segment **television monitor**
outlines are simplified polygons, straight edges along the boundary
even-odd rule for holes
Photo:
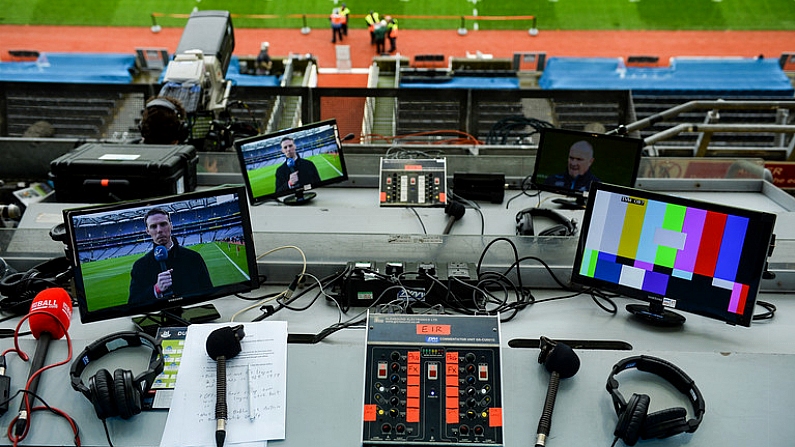
[[[626,309],[644,320],[660,325],[672,326],[684,323],[685,318],[672,309],[700,315],[735,325],[750,326],[756,299],[772,241],[776,215],[768,213],[603,183],[594,183],[591,188],[572,271],[572,282],[647,301],[649,305],[629,304]]]
[[[555,128],[541,128],[537,152],[531,182],[537,189],[570,197],[574,199],[559,198],[552,200],[565,208],[576,209],[584,209],[586,202],[585,196],[594,180],[629,187],[634,186],[637,177],[643,146],[643,140],[629,137]]]
[[[270,199],[287,196],[283,202],[287,204],[303,204],[316,197],[316,193],[309,190],[319,187],[344,181],[348,179],[338,127],[335,118],[298,127],[241,139],[234,143],[251,203],[256,205]]]
[[[179,311],[182,307],[257,288],[259,279],[247,200],[243,186],[228,186],[165,197],[63,210],[63,214],[74,270],[75,287],[82,323],[173,309]],[[168,273],[165,278],[159,276],[163,271]]]

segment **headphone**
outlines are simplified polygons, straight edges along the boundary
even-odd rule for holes
[[[556,224],[541,231],[537,236],[573,236],[577,233],[576,220],[567,218],[554,210],[543,208],[527,208],[516,213],[516,235],[535,235],[534,231],[533,220],[534,217],[545,217],[556,222]]]
[[[614,433],[616,439],[622,439],[627,446],[633,446],[640,439],[666,438],[681,433],[694,433],[702,421],[705,410],[705,403],[702,395],[692,379],[678,367],[671,363],[662,359],[650,356],[641,355],[627,358],[614,365],[605,387],[611,396],[618,420]],[[695,418],[686,419],[687,411],[681,407],[670,408],[648,414],[650,398],[647,394],[633,394],[627,402],[618,390],[619,384],[615,377],[620,372],[632,368],[654,374],[666,380],[688,398],[695,413]]]
[[[104,420],[109,417],[119,416],[123,419],[128,419],[142,411],[144,397],[149,391],[154,380],[164,370],[164,359],[161,344],[145,332],[125,331],[109,335],[88,345],[71,365],[70,374],[72,387],[90,400],[99,419]],[[130,371],[119,368],[112,374],[106,369],[100,369],[89,380],[86,386],[80,377],[88,364],[116,350],[128,347],[145,346],[153,349],[147,370],[136,376]]]
[[[179,124],[176,130],[175,128],[176,139],[181,143],[187,140],[190,135],[190,126],[175,104],[169,100],[161,97],[157,97],[147,102],[144,109],[149,110],[150,108],[159,107],[164,108],[169,110],[175,114],[179,120]],[[147,135],[144,135],[143,123],[138,126],[145,140]]]
[[[36,295],[45,289],[62,285],[70,280],[72,271],[71,262],[64,256],[60,256],[41,263],[24,272],[19,272],[10,267],[5,261],[0,260],[3,267],[0,271],[0,312],[21,315],[28,313],[31,302]]]

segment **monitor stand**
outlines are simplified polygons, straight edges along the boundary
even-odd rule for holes
[[[582,195],[577,195],[575,198],[571,199],[557,198],[552,200],[552,202],[561,205],[562,208],[572,210],[578,210],[585,209],[587,204],[586,198]]]
[[[185,327],[191,324],[196,324],[209,322],[221,318],[219,313],[213,304],[205,304],[189,307],[176,307],[165,309],[155,313],[151,313],[132,318],[133,323],[150,335],[155,336],[159,327]]]
[[[687,321],[685,317],[675,312],[666,309],[659,303],[651,303],[647,305],[641,304],[630,304],[626,306],[626,310],[641,321],[655,326],[668,327],[675,327],[683,325]]]
[[[313,192],[306,192],[302,189],[297,189],[293,196],[288,196],[283,199],[283,203],[290,205],[302,205],[307,203],[311,200],[317,196],[317,194]]]

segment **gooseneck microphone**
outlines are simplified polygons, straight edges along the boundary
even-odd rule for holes
[[[41,369],[44,365],[50,341],[59,339],[64,336],[70,325],[72,310],[72,303],[71,298],[65,289],[56,287],[43,290],[36,295],[31,304],[28,323],[32,334],[38,340],[33,359],[30,366],[28,379],[29,385],[27,389],[31,394],[35,394],[37,390],[40,374],[34,377],[35,373]],[[15,435],[21,437],[26,431],[29,417],[30,397],[26,395],[21,402],[18,416],[14,427]]]
[[[545,365],[546,368],[551,374],[546,397],[542,414],[538,424],[537,437],[535,447],[544,447],[551,428],[552,415],[560,379],[568,378],[576,374],[580,366],[580,361],[578,357],[571,347],[563,343],[556,342],[546,337],[541,337],[540,344],[541,351],[538,358],[538,362]]]
[[[445,207],[445,212],[449,217],[445,228],[442,234],[449,234],[450,230],[451,230],[453,225],[456,221],[461,219],[465,213],[465,207],[459,203],[454,201],[450,201]]]
[[[217,372],[216,376],[217,392],[217,397],[215,410],[216,426],[216,443],[217,447],[222,447],[226,436],[227,403],[226,400],[226,361],[234,357],[242,350],[240,342],[245,336],[243,325],[239,325],[232,327],[222,327],[211,332],[208,336],[206,343],[206,349],[208,356],[217,362]]]

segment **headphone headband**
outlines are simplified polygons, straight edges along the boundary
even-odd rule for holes
[[[161,107],[166,108],[170,110],[176,114],[182,119],[183,118],[180,113],[176,105],[167,99],[160,97],[156,97],[148,102],[146,105],[147,109],[151,107]]]
[[[614,365],[608,378],[605,389],[610,393],[617,415],[627,407],[627,402],[618,390],[619,383],[615,377],[618,373],[628,369],[635,368],[640,371],[652,373],[664,379],[687,397],[691,404],[695,417],[686,421],[689,428],[685,431],[692,433],[697,429],[703,418],[705,411],[705,403],[702,395],[695,383],[685,372],[675,365],[663,359],[651,356],[642,355],[625,358]]]
[[[129,347],[148,346],[152,351],[147,370],[134,377],[133,381],[136,387],[144,392],[150,388],[156,376],[164,370],[164,359],[161,344],[154,338],[144,332],[130,331],[123,331],[106,336],[88,345],[74,360],[70,369],[70,375],[72,387],[90,399],[90,390],[83,382],[81,376],[88,364],[116,350]]]
[[[577,229],[576,220],[570,219],[554,210],[546,208],[531,207],[522,210],[517,213],[515,217],[516,221],[516,232],[520,235],[535,235],[533,221],[533,217],[544,217],[552,220],[557,224],[539,232],[538,236],[572,236],[576,234]]]

